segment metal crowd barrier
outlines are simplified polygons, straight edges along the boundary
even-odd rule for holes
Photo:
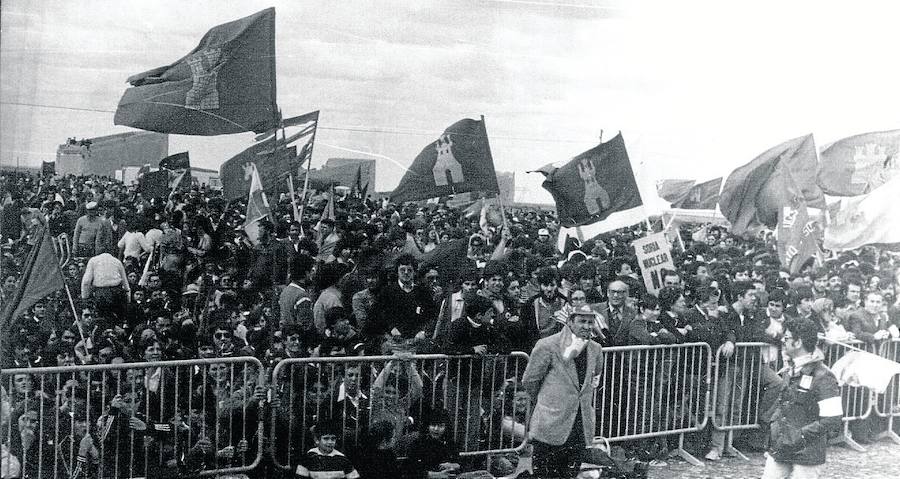
[[[80,477],[107,478],[212,476],[248,471],[255,468],[262,458],[263,416],[254,394],[262,367],[257,359],[250,357],[182,361],[17,369],[7,369],[0,372],[0,382],[6,392],[1,438],[21,466],[22,477],[41,478],[65,478]]]
[[[886,419],[886,426],[885,430],[878,433],[876,437],[878,439],[888,438],[896,444],[900,444],[900,438],[893,428],[894,422],[894,418],[900,416],[900,375],[895,375],[886,389],[885,393],[876,395],[874,403],[874,413],[878,416]],[[896,362],[900,362],[900,340],[893,339],[882,343],[879,349],[879,353],[882,357]]]
[[[761,397],[763,368],[767,367],[760,354],[761,348],[767,346],[767,343],[757,342],[740,342],[734,344],[734,350],[731,356],[726,358],[723,352],[724,345],[717,350],[715,361],[715,380],[713,381],[712,404],[710,410],[713,427],[720,431],[727,431],[724,451],[746,460],[747,456],[733,446],[734,435],[735,431],[759,428],[759,406]]]
[[[709,388],[711,377],[711,348],[705,342],[673,345],[631,346],[604,348],[605,369],[595,400],[597,415],[595,441],[621,441],[675,435],[679,435],[678,454],[693,465],[703,465],[683,448],[683,433],[699,431],[705,428],[708,420]]]
[[[366,441],[368,428],[377,423],[385,423],[391,427],[396,452],[402,457],[433,411],[444,408],[449,414],[449,432],[455,440],[462,456],[469,456],[511,453],[525,447],[529,403],[519,382],[527,364],[528,354],[516,352],[509,355],[464,356],[430,355],[408,355],[326,358],[299,358],[282,360],[274,367],[269,397],[271,411],[270,454],[277,468],[289,470],[296,466],[298,459],[313,446],[312,429],[318,421],[328,420],[338,422],[342,431],[337,443],[345,447]]]
[[[843,428],[839,436],[829,441],[830,444],[845,444],[849,447],[859,452],[866,452],[866,449],[854,440],[850,431],[850,423],[854,421],[861,421],[866,419],[872,414],[875,401],[875,395],[873,391],[863,386],[842,385],[841,390],[843,413]],[[859,340],[843,341],[843,344],[827,342],[823,343],[825,359],[824,364],[830,367],[847,352],[853,350],[847,346],[851,346],[872,353],[878,354],[877,345],[865,343]]]

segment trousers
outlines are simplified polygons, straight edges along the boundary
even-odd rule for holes
[[[819,477],[819,472],[820,466],[808,466],[777,461],[766,453],[766,461],[762,479],[815,479]]]

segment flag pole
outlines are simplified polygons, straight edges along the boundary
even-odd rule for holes
[[[301,234],[304,234],[302,219],[307,202],[306,197],[309,185],[309,180],[313,150],[318,126],[318,115],[316,118],[316,124],[308,144],[309,145],[309,149],[305,159],[307,162],[306,174],[304,180],[304,184],[301,196],[300,214]]]
[[[289,173],[288,183],[289,192],[291,199],[293,214],[295,221],[300,222],[302,217],[301,217],[297,206],[296,199],[295,191],[294,189],[292,173]]]

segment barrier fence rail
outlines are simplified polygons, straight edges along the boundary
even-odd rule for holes
[[[2,440],[9,453],[3,456],[4,477],[14,477],[12,457],[17,460],[21,477],[44,478],[100,477],[104,478],[212,476],[253,470],[262,456],[263,415],[253,394],[263,368],[258,360],[250,357],[199,360],[17,369],[7,369],[0,372],[0,380],[4,390]]]
[[[688,461],[697,465],[702,463],[683,449],[683,433],[703,430],[708,422],[709,390],[711,378],[711,347],[704,342],[672,345],[630,346],[604,348],[605,369],[595,399],[597,418],[595,440],[612,442],[675,435],[680,435],[677,452]]]
[[[889,384],[886,390],[883,394],[878,394],[874,402],[874,413],[880,417],[885,418],[885,430],[878,433],[876,439],[888,438],[896,444],[900,444],[900,437],[894,430],[894,418],[900,416],[900,375],[895,375]],[[900,339],[892,339],[882,343],[879,349],[879,354],[883,357],[896,362],[900,362]]]
[[[745,455],[733,447],[733,443],[735,431],[759,428],[759,406],[762,394],[762,376],[767,366],[763,361],[762,348],[768,347],[768,343],[756,342],[736,342],[730,355],[726,354],[726,349],[724,345],[718,348],[714,362],[715,368],[710,413],[714,428],[722,433],[713,432],[712,447],[722,446],[724,451],[747,460]],[[725,443],[716,445],[717,440]]]
[[[312,445],[312,427],[324,417],[339,422],[341,448],[365,442],[369,426],[382,422],[394,431],[395,448],[401,457],[433,410],[444,409],[449,413],[449,431],[463,456],[490,456],[516,453],[526,446],[530,400],[519,382],[529,359],[526,354],[463,356],[402,354],[390,356],[284,359],[266,369],[253,357],[43,368],[9,369],[0,372],[4,408],[1,435],[5,451],[3,469],[10,468],[9,456],[21,462],[22,477],[72,477],[81,467],[95,470],[93,477],[153,477],[216,476],[246,472],[268,464],[289,471]],[[678,436],[677,452],[692,464],[702,464],[683,449],[683,434],[703,430],[710,421],[718,433],[726,432],[728,449],[735,431],[758,428],[764,376],[768,371],[761,354],[765,343],[737,343],[730,357],[720,347],[714,355],[706,342],[675,345],[611,347],[604,349],[605,368],[595,392],[596,443]],[[900,378],[896,378],[884,394],[877,395],[866,387],[841,386],[845,418],[840,441],[862,451],[849,432],[850,422],[866,420],[874,413],[889,422],[885,435],[898,442],[891,429],[894,416],[900,415]],[[873,345],[850,343],[894,360],[900,355],[900,340]],[[830,366],[850,348],[837,344],[823,347],[826,364]]]
[[[528,354],[518,352],[507,355],[465,356],[425,355],[287,359],[278,363],[272,372],[271,402],[272,406],[271,456],[277,468],[291,469],[305,452],[312,447],[311,429],[320,418],[330,418],[340,422],[342,444],[352,446],[365,440],[365,429],[374,424],[385,421],[393,430],[398,455],[404,456],[417,431],[433,410],[446,409],[450,415],[448,427],[463,456],[497,454],[514,451],[524,446],[526,433],[529,402],[519,382],[527,364]]]
[[[851,432],[851,422],[866,420],[872,414],[876,396],[872,390],[862,386],[853,386],[846,384],[840,387],[842,400],[843,414],[843,427],[839,436],[829,442],[835,444],[844,443],[849,447],[859,452],[864,452],[867,450],[853,439]],[[841,343],[827,342],[823,344],[823,352],[825,356],[824,364],[830,367],[845,354],[855,348],[878,355],[878,345],[857,340],[851,340]]]

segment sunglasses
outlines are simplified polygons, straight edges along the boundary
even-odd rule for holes
[[[224,333],[216,332],[214,335],[215,338],[220,339],[230,339],[232,336],[232,334],[228,333]]]

